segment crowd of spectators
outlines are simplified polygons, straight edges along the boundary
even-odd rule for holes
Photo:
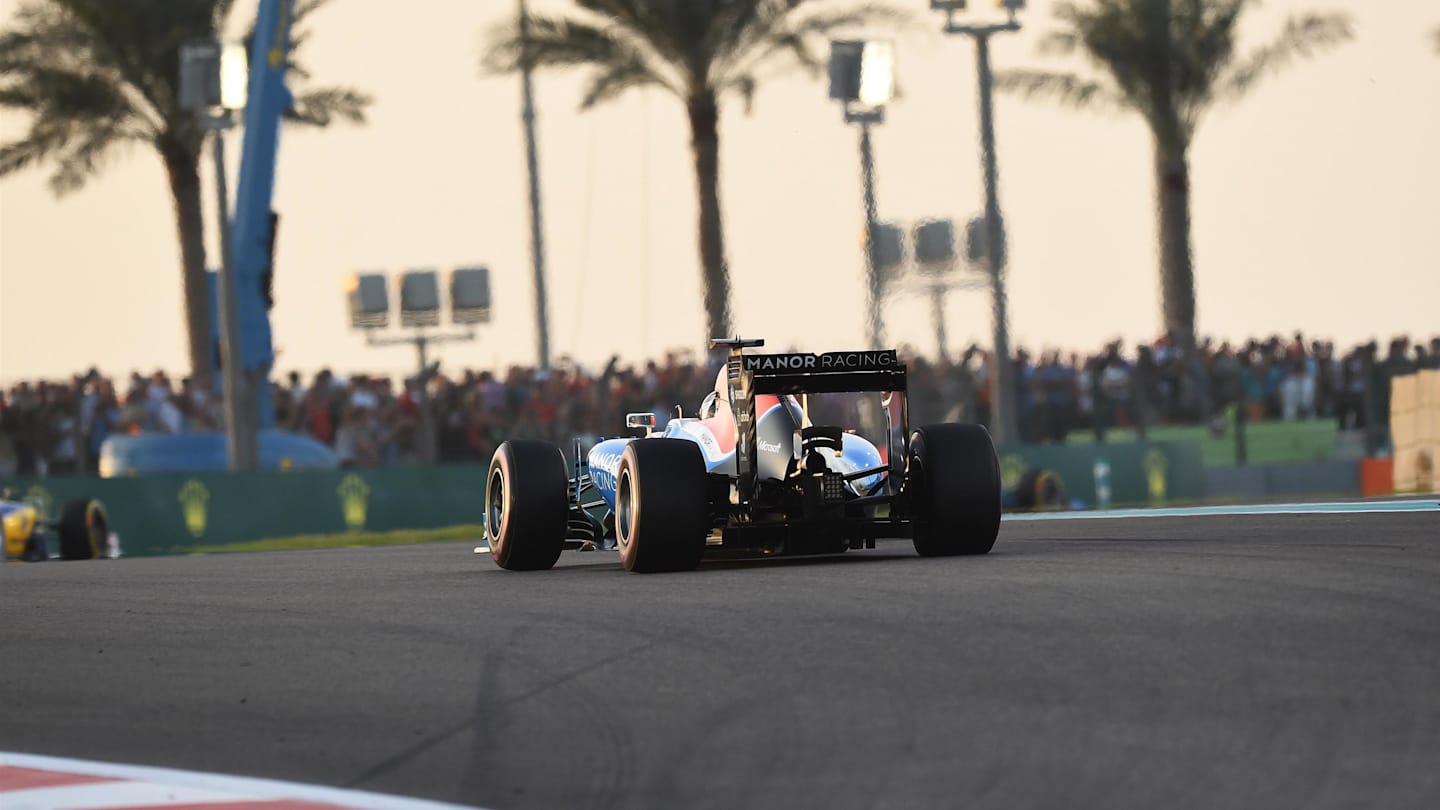
[[[1195,358],[1187,358],[1166,338],[1128,350],[1119,340],[1091,354],[1017,350],[1013,359],[1017,418],[1022,442],[1061,443],[1075,430],[1092,431],[1101,442],[1111,430],[1209,422],[1218,431],[1238,415],[1251,420],[1333,419],[1344,430],[1370,429],[1387,421],[1390,376],[1440,366],[1440,336],[1424,343],[1396,337],[1384,352],[1373,342],[1338,352],[1332,343],[1296,335],[1236,343],[1203,341]],[[375,467],[424,461],[487,461],[499,443],[510,437],[539,438],[562,444],[619,433],[624,413],[650,411],[662,426],[678,404],[689,416],[714,384],[719,365],[690,353],[671,352],[662,359],[631,367],[614,358],[602,369],[590,369],[563,357],[550,370],[513,366],[504,371],[484,369],[396,380],[384,375],[355,374],[344,378],[324,369],[308,381],[293,372],[272,384],[277,426],[330,444],[344,466]],[[18,382],[0,393],[0,474],[57,475],[95,471],[100,445],[110,435],[218,430],[225,418],[218,398],[188,379],[173,380],[161,371],[114,381],[93,370],[65,381]],[[990,423],[993,356],[974,345],[957,358],[929,358],[909,353],[911,422],[966,421]]]

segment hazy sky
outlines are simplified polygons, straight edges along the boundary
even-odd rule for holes
[[[1346,343],[1398,333],[1440,334],[1440,59],[1429,31],[1440,25],[1436,0],[1270,0],[1245,20],[1246,44],[1267,40],[1288,13],[1315,7],[1347,9],[1357,18],[1358,40],[1270,80],[1249,98],[1207,118],[1193,153],[1194,233],[1201,331],[1224,339],[1298,329]],[[283,134],[276,206],[282,217],[273,318],[279,369],[408,372],[415,360],[409,348],[370,348],[348,326],[341,283],[351,271],[488,264],[498,311],[474,343],[445,346],[438,353],[448,368],[534,360],[534,333],[518,79],[480,77],[481,30],[514,11],[511,0],[339,0],[314,17],[304,60],[320,81],[350,83],[376,96],[368,127]],[[633,360],[703,343],[693,185],[683,110],[674,99],[653,90],[580,115],[578,75],[550,74],[538,80],[553,350],[599,365],[613,351]],[[174,217],[161,164],[150,148],[135,144],[81,191],[57,201],[42,169],[0,179],[0,380],[67,374],[94,365],[116,374],[138,369],[186,370]],[[1150,340],[1159,326],[1150,141],[1138,117],[1077,113],[1004,96],[997,103],[1002,202],[1009,229],[1012,333],[1019,345],[1092,349],[1108,339]],[[821,82],[796,74],[765,85],[750,116],[732,102],[722,123],[722,190],[737,329],[780,345],[825,350],[863,345],[862,206],[855,130],[845,125]],[[963,222],[981,207],[973,46],[967,39],[942,37],[925,0],[894,0],[919,12],[924,28],[897,43],[903,94],[876,135],[880,217],[906,223],[934,215]],[[887,337],[931,351],[933,334],[928,300],[911,294],[886,304]],[[989,338],[988,302],[979,292],[953,293],[946,309],[952,350]],[[1022,33],[995,40],[996,68],[1052,64],[1034,52],[1051,3],[1032,0]],[[23,133],[24,117],[0,116],[0,140]],[[569,0],[531,0],[536,12],[564,8]],[[18,0],[0,0],[0,21],[12,18]]]

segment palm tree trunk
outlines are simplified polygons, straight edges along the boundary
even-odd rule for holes
[[[1188,149],[1183,140],[1156,138],[1155,161],[1160,240],[1162,309],[1165,328],[1175,348],[1181,351],[1186,361],[1198,415],[1202,421],[1209,421],[1212,411],[1209,377],[1204,360],[1199,354],[1196,327],[1196,296],[1191,238],[1190,191]]]
[[[174,205],[182,260],[182,281],[191,375],[200,390],[209,390],[211,367],[211,337],[209,297],[207,280],[201,188],[197,156],[180,146],[161,146]]]
[[[1163,318],[1165,327],[1177,345],[1189,351],[1196,345],[1194,270],[1191,246],[1190,187],[1187,149],[1184,145],[1168,146],[1157,140],[1155,158],[1160,246],[1160,268]]]
[[[706,339],[730,336],[731,325],[729,305],[730,291],[728,268],[725,263],[722,224],[719,196],[719,136],[718,131],[719,109],[716,95],[710,91],[702,91],[689,98],[688,105],[699,206],[699,248],[702,267],[704,301],[707,319]]]

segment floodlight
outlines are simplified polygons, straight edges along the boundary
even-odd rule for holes
[[[916,260],[923,270],[940,271],[948,268],[956,260],[954,225],[949,219],[933,219],[924,221],[915,227],[914,238]]]
[[[491,305],[490,284],[488,267],[457,268],[450,273],[449,284],[452,321],[457,324],[472,324],[489,322]]]
[[[178,100],[182,109],[194,112],[204,112],[221,105],[221,85],[220,72],[221,49],[218,41],[201,39],[187,42],[181,45],[179,52],[180,63],[179,70]]]
[[[861,56],[860,79],[858,91],[858,100],[864,105],[877,108],[885,105],[893,98],[895,85],[894,56],[894,48],[892,43],[884,41],[873,41],[864,43]]]
[[[416,270],[402,273],[398,281],[402,326],[437,326],[440,322],[440,292],[437,273],[433,270]]]
[[[832,41],[829,66],[830,98],[844,102],[857,102],[873,108],[884,107],[894,96],[894,48],[892,43],[885,41],[863,41]]]
[[[351,273],[346,279],[346,288],[352,327],[365,329],[385,327],[388,323],[389,307],[387,285],[385,275],[376,273],[366,274]]]
[[[972,262],[979,262],[985,259],[987,255],[986,242],[986,220],[982,217],[974,217],[967,224],[966,252],[968,260]]]
[[[243,44],[231,43],[225,46],[220,56],[219,67],[220,105],[228,110],[240,110],[246,106],[248,94],[248,81],[249,75],[248,54]]]
[[[889,270],[901,264],[904,259],[904,233],[901,227],[890,223],[881,223],[876,225],[873,232],[875,259],[877,266],[882,270]]]
[[[859,41],[832,41],[831,46],[829,66],[829,98],[849,102],[859,99],[864,42]]]

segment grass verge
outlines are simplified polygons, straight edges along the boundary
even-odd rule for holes
[[[383,532],[357,532],[292,536],[229,544],[206,545],[187,548],[188,552],[197,554],[243,552],[405,545],[434,542],[479,541],[484,537],[484,528],[477,523],[432,529],[402,530]]]

